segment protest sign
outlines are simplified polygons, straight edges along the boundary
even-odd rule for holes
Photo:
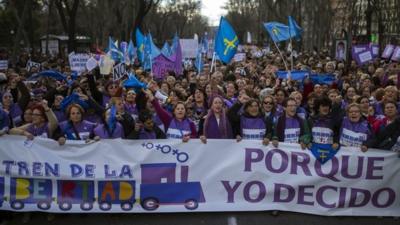
[[[41,68],[41,64],[36,62],[30,61],[32,60],[28,60],[27,64],[26,65],[26,70],[29,72],[31,72],[32,68],[36,68],[38,72]]]
[[[388,46],[387,44],[382,54],[382,58],[386,58],[386,59],[390,58],[393,52],[395,46],[390,44]]]
[[[194,39],[179,39],[182,51],[182,58],[196,58],[197,54],[198,45],[198,41]]]
[[[367,49],[367,50],[360,52],[359,52],[355,54],[355,58],[354,58],[356,61],[358,65],[362,65],[366,63],[367,63],[373,59],[372,53],[370,49]]]
[[[398,46],[394,49],[393,54],[391,58],[391,60],[396,61],[400,61],[400,46]]]
[[[79,74],[86,70],[86,64],[90,57],[90,56],[91,55],[82,53],[76,54],[73,52],[69,54],[69,62],[71,70],[71,71],[75,71]]]
[[[91,71],[98,66],[98,64],[97,60],[93,57],[89,58],[86,64],[86,69],[89,71]]]
[[[117,65],[113,67],[113,80],[117,80],[121,79],[124,75],[128,75],[126,68],[126,67],[125,63],[121,63],[117,64]]]
[[[233,61],[236,62],[240,62],[245,60],[246,58],[246,53],[236,53],[234,56]]]
[[[114,62],[108,54],[106,55],[101,55],[100,58],[99,66],[100,68],[100,74],[105,75],[107,75],[111,73],[113,68]]]

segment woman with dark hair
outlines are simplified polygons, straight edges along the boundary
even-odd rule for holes
[[[18,126],[22,125],[22,114],[26,109],[30,101],[31,97],[28,89],[21,79],[17,74],[12,74],[10,81],[10,90],[3,93],[0,106],[2,107],[2,109],[8,113],[11,119],[14,126]]]
[[[136,99],[137,95],[135,90],[134,89],[131,89],[127,90],[125,95],[124,98],[124,107],[125,111],[131,115],[135,120],[137,119],[139,114],[137,105],[136,104]]]
[[[66,140],[81,140],[90,141],[93,137],[95,140],[99,140],[99,137],[94,137],[93,131],[96,125],[96,124],[83,119],[83,114],[84,116],[85,111],[81,105],[75,103],[71,103],[68,107],[66,111],[68,120],[60,123],[61,135],[58,139],[59,144],[61,145],[65,144]]]
[[[186,107],[184,103],[179,101],[174,106],[172,110],[172,115],[162,108],[159,103],[157,99],[155,99],[153,93],[149,90],[145,90],[146,96],[152,103],[157,114],[163,123],[166,131],[166,135],[168,139],[182,139],[183,142],[187,142],[191,138],[197,138],[197,133],[195,124],[191,120],[187,118],[186,113]]]
[[[276,98],[276,103],[277,107],[276,107],[278,112],[281,113],[284,111],[283,107],[282,107],[285,101],[285,100],[288,96],[287,92],[284,89],[276,88],[274,92],[275,100]]]
[[[371,138],[364,142],[361,148],[363,152],[367,151],[369,147],[370,148],[375,148],[379,149],[390,150],[396,152],[400,152],[400,117],[397,117],[396,119],[385,127],[373,138]]]
[[[340,123],[337,123],[338,115],[333,115],[332,110],[331,112],[332,107],[332,103],[330,99],[326,96],[321,97],[316,99],[314,108],[317,113],[309,118],[308,122],[311,130],[312,140],[313,143],[324,144],[328,144],[332,145],[333,149],[338,149],[339,145],[339,137]]]
[[[116,106],[112,105],[110,109],[109,109],[104,112],[103,123],[99,124],[95,127],[93,131],[94,135],[99,137],[102,139],[108,139],[123,138],[125,137],[124,130],[122,126],[117,120],[116,116],[117,112]]]
[[[285,107],[285,111],[279,118],[274,129],[274,133],[272,138],[273,142],[272,143],[274,147],[278,147],[278,142],[295,143],[300,143],[302,148],[305,149],[307,144],[309,144],[311,140],[309,128],[307,122],[301,118],[297,114],[297,104],[296,100],[292,98],[288,98],[285,102],[284,107]]]
[[[128,134],[127,139],[166,139],[166,136],[163,130],[162,130],[157,126],[153,120],[153,116],[151,112],[147,110],[142,110],[139,115],[139,120],[142,124],[136,123],[135,128]]]
[[[109,81],[105,84],[104,89],[105,89],[105,93],[100,92],[97,87],[95,80],[95,75],[87,74],[88,83],[91,94],[95,101],[103,107],[106,107],[112,97],[116,97],[121,96],[122,90],[121,92],[122,88],[120,86],[119,81]],[[95,69],[94,72],[97,72],[100,71]]]
[[[266,124],[258,102],[258,101],[254,99],[250,99],[247,95],[243,94],[239,96],[238,100],[228,111],[228,116],[229,120],[232,125],[233,134],[237,141],[244,139],[255,140],[262,140],[265,145],[268,145],[269,141],[271,138],[272,124]],[[243,113],[240,112],[243,106]]]
[[[201,141],[205,144],[207,139],[231,139],[233,136],[232,132],[232,128],[228,119],[227,118],[224,106],[224,99],[219,96],[215,96],[211,98],[210,104],[210,108],[207,114],[200,122],[199,130],[200,136]]]
[[[22,135],[27,137],[30,140],[37,136],[48,138],[52,138],[54,133],[57,128],[58,122],[52,110],[48,106],[47,101],[43,100],[40,104],[36,104],[31,107],[32,113],[32,122],[27,124],[10,130],[10,134]]]

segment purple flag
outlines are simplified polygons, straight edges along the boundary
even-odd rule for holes
[[[162,54],[159,55],[153,59],[152,66],[152,72],[156,79],[164,79],[164,78],[170,70],[171,71],[175,71],[175,61],[174,61],[167,57]]]
[[[398,46],[394,49],[393,54],[391,60],[396,61],[400,61],[400,46]]]
[[[174,68],[175,73],[177,76],[182,75],[182,51],[179,39],[177,41],[176,49],[174,49],[174,53],[173,54],[169,59],[175,63],[175,70]]]
[[[387,44],[383,52],[381,57],[384,58],[388,59],[389,58],[390,58],[392,54],[394,49],[394,45],[389,44],[388,46]]]

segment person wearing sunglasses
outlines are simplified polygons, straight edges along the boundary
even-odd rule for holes
[[[353,147],[357,147],[361,148],[362,144],[369,139],[373,137],[373,135],[371,127],[366,119],[362,117],[361,113],[361,109],[360,105],[356,103],[351,103],[353,104],[348,105],[346,109],[347,116],[343,119],[341,123],[340,136],[340,143],[342,146]],[[360,149],[364,151],[366,149]]]

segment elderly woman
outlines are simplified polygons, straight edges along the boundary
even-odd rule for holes
[[[53,112],[48,106],[47,101],[43,100],[40,104],[36,104],[31,107],[32,111],[32,122],[17,128],[13,128],[10,130],[10,134],[22,135],[27,137],[30,140],[38,136],[46,138],[52,138],[54,133],[57,128],[58,122],[56,117]]]
[[[95,137],[93,132],[96,124],[83,119],[83,114],[84,116],[85,110],[78,104],[73,103],[69,105],[66,111],[68,120],[60,123],[60,128],[63,135],[57,139],[60,145],[64,145],[66,140],[83,140],[88,141],[93,138],[96,140],[100,139]]]
[[[210,109],[207,114],[200,122],[200,138],[203,143],[206,143],[206,139],[230,139],[233,137],[232,130],[229,120],[227,118],[224,106],[224,99],[219,96],[214,96],[211,100]]]
[[[341,124],[340,135],[340,144],[344,146],[357,147],[361,147],[363,142],[364,142],[370,138],[372,138],[372,131],[370,126],[367,120],[362,118],[361,111],[361,107],[357,103],[353,103],[348,105],[346,109],[347,116],[343,120]]]

